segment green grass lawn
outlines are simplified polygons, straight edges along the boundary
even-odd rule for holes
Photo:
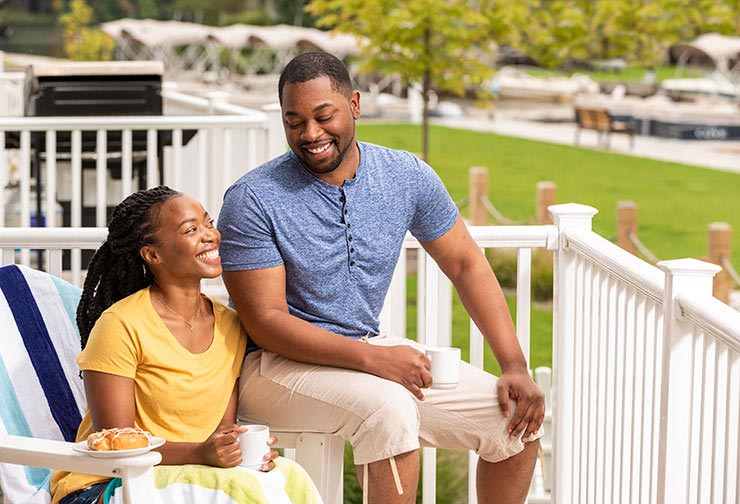
[[[571,74],[578,73],[587,75],[592,79],[598,82],[643,82],[646,76],[647,68],[629,67],[617,71],[599,70],[587,71],[580,69],[573,70]],[[706,73],[693,68],[685,67],[678,68],[674,66],[662,66],[655,69],[655,77],[658,82],[668,79],[675,78],[696,78],[700,77]],[[545,77],[559,74],[550,70],[536,68],[532,68],[528,70],[531,75]]]
[[[549,180],[557,184],[559,202],[577,202],[593,206],[599,210],[594,220],[594,230],[608,239],[615,235],[616,206],[619,201],[632,200],[639,208],[639,238],[660,260],[706,255],[708,223],[723,220],[740,233],[740,175],[736,174],[594,150],[433,126],[430,133],[430,163],[440,175],[456,202],[467,196],[469,167],[482,166],[489,168],[489,198],[502,213],[513,220],[525,220],[535,212],[535,187],[537,182]],[[358,136],[361,140],[416,152],[420,152],[420,128],[412,125],[358,124]],[[551,365],[552,313],[547,305],[534,305],[532,312],[531,364],[533,368],[542,365]],[[465,314],[456,296],[453,319],[453,342],[467,352],[468,328]],[[410,298],[407,318],[411,337],[415,334],[414,300]],[[498,372],[494,360],[488,351],[485,369]],[[733,263],[740,268],[740,245],[733,249]]]
[[[740,174],[731,173],[595,150],[441,127],[432,127],[430,134],[430,163],[440,175],[455,201],[461,201],[468,193],[468,170],[473,166],[483,166],[489,168],[489,198],[504,215],[516,221],[529,218],[535,213],[535,187],[537,182],[549,180],[557,184],[558,202],[576,202],[592,206],[599,210],[594,220],[594,230],[608,239],[615,235],[617,202],[627,200],[635,201],[639,210],[639,238],[660,259],[704,256],[707,248],[707,224],[717,221],[727,222],[740,234]],[[420,152],[420,130],[418,126],[403,125],[359,124],[358,136],[362,140],[416,152]],[[733,263],[740,267],[740,245],[733,249]]]

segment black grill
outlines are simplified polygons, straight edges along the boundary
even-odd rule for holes
[[[26,116],[77,116],[162,115],[161,85],[162,77],[162,65],[157,62],[96,62],[94,63],[71,63],[31,65],[27,68],[24,95],[24,112]]]
[[[159,62],[138,62],[74,62],[33,64],[27,68],[24,92],[24,115],[37,117],[108,116],[129,116],[162,115],[163,111],[161,92],[163,65]],[[68,161],[71,148],[71,132],[57,132],[56,154],[46,153],[45,132],[34,132],[31,137],[33,153],[32,176],[36,178],[38,194],[41,194],[44,162],[48,155],[56,155],[58,163]],[[132,135],[133,151],[133,172],[140,188],[147,187],[146,156],[147,131],[134,131]],[[107,137],[107,160],[108,176],[112,179],[121,179],[121,131],[109,131]],[[82,131],[82,170],[94,170],[96,165],[96,131]],[[162,150],[164,145],[171,144],[172,133],[168,131],[159,131],[158,136],[158,157],[160,181],[162,176]],[[88,227],[95,225],[95,208],[82,206],[82,225]],[[63,210],[62,226],[71,226],[71,202],[63,200],[57,195]],[[112,202],[107,208],[107,217],[109,221],[114,206]],[[37,198],[37,213],[41,214],[41,198]],[[87,263],[89,256],[83,258],[83,263]],[[85,191],[83,174],[83,196]]]

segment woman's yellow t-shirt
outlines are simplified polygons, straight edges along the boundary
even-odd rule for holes
[[[215,320],[213,341],[206,351],[195,354],[184,348],[174,337],[154,309],[148,287],[117,302],[104,312],[94,326],[86,346],[76,359],[82,371],[91,370],[134,379],[135,415],[135,426],[148,431],[153,435],[174,442],[203,442],[214,432],[222,419],[239,375],[246,348],[247,336],[235,311],[211,299]],[[54,504],[66,495],[96,482],[105,481],[105,477],[58,471],[52,475],[51,488]],[[76,441],[84,441],[93,431],[88,410],[80,425]]]

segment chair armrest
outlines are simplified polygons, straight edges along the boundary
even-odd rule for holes
[[[75,443],[10,435],[0,434],[0,462],[7,463],[90,474],[109,477],[119,477],[124,473],[135,472],[142,472],[161,462],[161,454],[153,451],[139,456],[110,458],[102,459],[74,451],[72,447]]]

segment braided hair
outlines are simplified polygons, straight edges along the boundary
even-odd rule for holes
[[[166,186],[160,186],[130,194],[114,209],[108,228],[107,240],[98,248],[90,262],[76,316],[77,322],[81,337],[81,347],[85,348],[90,332],[103,311],[119,300],[153,283],[153,277],[139,254],[141,247],[154,243],[153,235],[160,225],[160,208],[163,203],[182,194]]]

